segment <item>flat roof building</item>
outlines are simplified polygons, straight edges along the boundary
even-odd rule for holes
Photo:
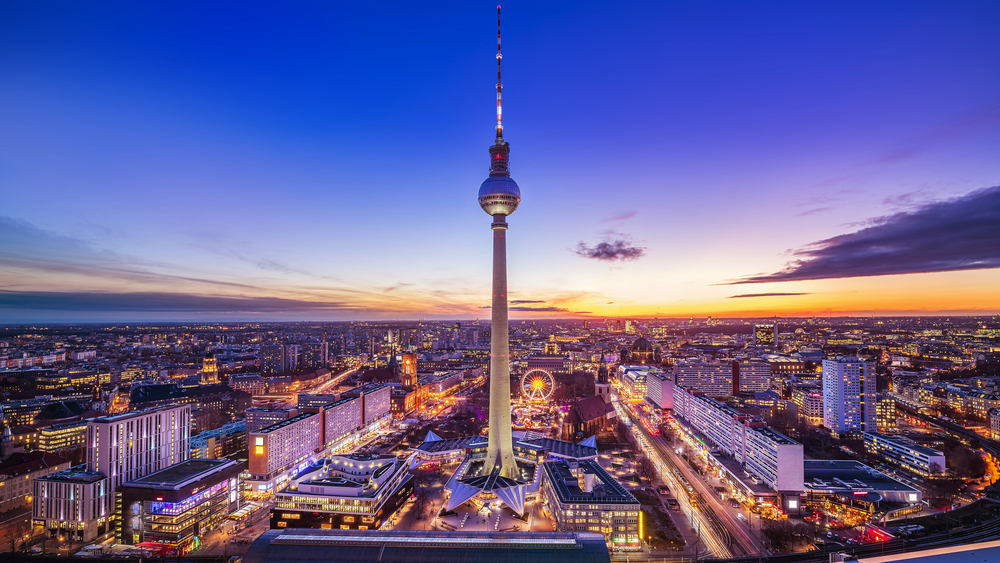
[[[409,460],[400,460],[390,454],[353,454],[344,456],[334,456],[330,459],[326,476],[294,484],[284,491],[276,494],[274,508],[270,514],[271,529],[291,527],[298,528],[377,530],[403,506],[414,490],[413,475],[408,472]]]
[[[760,420],[740,412],[697,391],[679,385],[674,388],[674,412],[679,421],[683,421],[706,438],[724,454],[730,456],[748,472],[752,481],[758,480],[780,495],[782,510],[794,514],[800,510],[799,497],[803,489],[803,446],[787,437],[769,428]],[[748,492],[752,492],[752,487],[747,487]],[[734,476],[741,480],[735,472]]]
[[[590,532],[602,534],[608,544],[619,549],[640,550],[640,502],[594,460],[573,461],[559,460],[542,463],[541,496],[547,503],[547,509],[555,521],[557,529],[561,531]]]
[[[864,440],[866,451],[879,456],[883,459],[908,471],[924,477],[942,473],[946,467],[946,460],[943,453],[935,449],[917,444],[912,441],[900,436],[890,436],[874,432],[864,432]]]
[[[239,476],[245,466],[244,462],[228,460],[202,459],[191,459],[122,484],[116,491],[116,519],[119,523],[116,532],[116,543],[133,545],[148,542],[159,545],[164,553],[184,554],[194,547],[196,538],[215,528],[239,508]]]
[[[698,361],[679,361],[674,366],[674,385],[687,387],[701,392],[713,397],[729,396],[733,394],[733,365],[729,362],[709,363]]]
[[[287,528],[267,531],[256,539],[243,558],[243,563],[287,563],[325,561],[336,563],[355,563],[363,561],[386,563],[537,563],[610,563],[610,555],[603,536],[596,533],[525,532],[503,533],[496,532],[430,531],[401,531],[316,530]]]

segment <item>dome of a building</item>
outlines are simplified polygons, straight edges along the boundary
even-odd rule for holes
[[[517,183],[507,175],[495,174],[488,177],[482,184],[479,191],[479,202],[484,211],[491,215],[511,215],[519,205],[521,195]]]
[[[634,353],[639,352],[646,352],[650,353],[654,352],[654,348],[649,341],[643,337],[639,337],[633,344],[630,351]]]

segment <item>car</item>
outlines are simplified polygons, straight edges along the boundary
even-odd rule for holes
[[[746,519],[746,518],[742,513],[738,513],[737,516],[739,519],[745,521]]]

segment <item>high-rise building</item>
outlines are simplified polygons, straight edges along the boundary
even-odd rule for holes
[[[42,527],[48,537],[68,536],[78,540],[88,541],[117,527],[115,519],[115,496],[117,488],[128,481],[142,477],[188,459],[190,452],[191,407],[187,405],[167,405],[122,414],[91,419],[88,423],[86,436],[87,458],[86,465],[53,474],[34,480],[32,514],[34,524]]]
[[[326,341],[320,342],[308,342],[302,345],[299,367],[305,369],[317,369],[326,367],[328,363],[328,346]]]
[[[87,431],[87,470],[103,473],[108,477],[111,491],[124,482],[141,477],[187,459],[190,449],[191,405],[169,405],[111,416],[101,417],[90,420]]]
[[[732,362],[733,394],[744,393],[751,393],[768,391],[770,389],[771,369],[769,363],[761,361],[736,361]]]
[[[776,342],[776,328],[774,324],[754,324],[754,346],[765,347],[773,347]]]
[[[489,176],[480,187],[478,199],[483,211],[492,216],[493,250],[492,307],[489,423],[488,446],[483,473],[490,473],[498,469],[501,476],[513,479],[518,473],[512,445],[510,391],[510,369],[506,258],[506,218],[517,209],[521,198],[519,187],[509,174],[509,145],[502,137],[503,130],[501,104],[502,84],[500,78],[501,59],[498,6],[498,49],[496,58],[498,67],[496,139],[489,149],[491,160]]]
[[[261,369],[262,373],[279,373],[285,371],[285,347],[279,343],[272,343],[270,344],[265,344],[261,346]]]
[[[897,431],[897,418],[896,401],[891,397],[879,394],[877,398],[877,408],[876,421],[878,433],[893,433]]]
[[[730,362],[717,362],[711,363],[696,361],[679,361],[674,366],[674,383],[703,393],[712,397],[720,397],[732,395],[733,390],[733,368]]]
[[[823,360],[824,427],[837,435],[854,434],[858,435],[865,430],[873,432],[876,428],[876,403],[875,366],[873,362],[863,361],[856,357],[842,357],[832,360]]]

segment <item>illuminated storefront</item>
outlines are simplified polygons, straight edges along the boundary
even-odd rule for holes
[[[239,509],[241,488],[239,476],[244,467],[242,461],[195,459],[183,462],[120,486],[115,493],[116,516],[119,523],[116,533],[116,543],[148,546],[166,554],[184,554],[195,548],[204,534],[218,526],[232,513]]]

